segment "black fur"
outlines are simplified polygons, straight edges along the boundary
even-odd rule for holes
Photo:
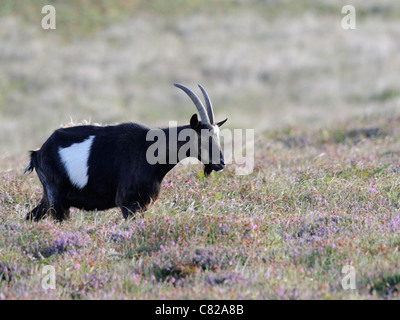
[[[44,190],[43,197],[38,206],[26,215],[27,220],[39,220],[49,213],[57,220],[61,221],[69,217],[69,207],[75,207],[87,210],[103,210],[119,206],[125,219],[137,212],[146,210],[151,203],[157,199],[163,178],[176,164],[149,164],[146,159],[146,151],[153,141],[146,141],[146,135],[150,129],[142,125],[130,123],[111,126],[81,126],[58,129],[53,133],[38,151],[31,151],[30,162],[24,172],[30,172],[35,168]],[[88,183],[81,189],[75,187],[71,182],[58,154],[59,148],[65,148],[85,140],[90,136],[95,136],[88,159]],[[208,126],[198,121],[197,116],[193,116],[189,125],[178,127],[178,131],[190,127],[197,131]],[[222,165],[216,165],[206,164],[204,170],[206,175],[210,174],[212,170],[219,170],[224,167],[222,152],[221,155]],[[179,142],[177,153],[184,142]],[[168,139],[168,129],[164,129]]]

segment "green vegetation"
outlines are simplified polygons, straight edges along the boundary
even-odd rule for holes
[[[50,1],[57,9],[57,30],[43,30],[41,9],[48,1],[4,0],[0,9],[0,299],[151,299],[395,299],[399,297],[400,195],[400,147],[399,60],[400,44],[398,40],[400,1],[354,0],[357,13],[357,29],[345,31],[340,27],[341,5],[336,0],[314,1],[203,0],[153,1],[69,0]],[[172,86],[175,81],[194,88],[197,83],[204,84],[212,98],[217,119],[228,117],[227,127],[256,129],[254,173],[247,176],[235,176],[235,164],[207,179],[198,167],[176,167],[165,179],[160,199],[144,214],[125,222],[117,209],[103,212],[72,210],[71,219],[60,225],[48,218],[36,224],[24,222],[25,215],[40,199],[42,190],[36,175],[21,176],[28,159],[27,150],[36,149],[60,124],[88,122],[108,124],[127,121],[139,122],[151,126],[166,126],[171,119],[186,124],[195,110],[189,100]],[[50,265],[56,269],[56,290],[44,290],[41,285],[43,267]],[[356,277],[356,290],[343,290],[344,265],[353,265]]]
[[[103,212],[72,210],[72,218],[61,225],[47,219],[38,223],[24,222],[25,213],[40,199],[41,187],[35,175],[24,176],[11,172],[1,174],[0,195],[0,298],[40,298],[85,299],[102,298],[257,299],[357,299],[398,298],[400,261],[398,253],[399,248],[400,216],[398,212],[400,183],[398,176],[400,165],[397,155],[392,153],[400,144],[400,137],[394,134],[400,129],[400,119],[390,119],[391,130],[384,136],[365,137],[355,142],[351,140],[337,141],[333,134],[338,130],[347,132],[348,128],[342,125],[329,129],[330,141],[321,141],[321,130],[292,128],[291,132],[304,140],[305,146],[286,145],[281,139],[289,131],[267,132],[269,139],[261,138],[256,145],[269,145],[256,149],[255,170],[250,176],[235,176],[233,164],[221,174],[214,174],[208,179],[198,172],[199,167],[177,167],[165,178],[161,197],[148,211],[132,220],[124,221],[118,209]],[[56,290],[45,290],[41,288],[42,267],[50,264],[56,269]],[[344,276],[341,271],[345,265],[353,265],[356,273],[356,290],[343,290],[341,283]],[[23,168],[25,160],[18,160],[15,167]],[[376,119],[372,125],[386,122]]]

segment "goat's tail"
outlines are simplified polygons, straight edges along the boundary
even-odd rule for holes
[[[23,174],[27,173],[31,173],[36,166],[37,162],[37,158],[36,160],[37,155],[37,151],[30,151],[30,159],[28,164],[26,168],[25,169]]]

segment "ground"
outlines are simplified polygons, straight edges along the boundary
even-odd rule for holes
[[[102,298],[267,299],[335,299],[398,298],[400,261],[398,250],[400,245],[399,180],[400,119],[375,119],[360,123],[355,130],[354,123],[328,130],[269,132],[257,140],[254,172],[247,176],[236,176],[233,164],[222,173],[215,173],[207,180],[198,167],[176,167],[164,180],[161,198],[147,212],[133,220],[124,221],[118,209],[101,212],[72,211],[72,218],[60,225],[48,219],[38,223],[24,222],[25,213],[40,199],[41,187],[35,175],[23,176],[17,171],[1,173],[0,226],[1,231],[0,246],[1,298],[40,298],[83,299]],[[56,285],[55,290],[44,290],[42,268],[48,265],[55,267]],[[356,290],[344,290],[342,282],[346,274],[341,271],[348,265],[354,266]]]
[[[399,4],[392,1],[353,1],[357,12],[357,30],[342,30],[341,1],[299,2],[294,6],[287,1],[221,1],[217,6],[211,1],[181,1],[175,6],[165,6],[163,1],[132,1],[117,8],[112,1],[88,2],[87,7],[65,6],[55,1],[58,19],[56,31],[43,31],[40,26],[42,1],[31,2],[9,1],[0,9],[0,153],[0,299],[376,299],[397,299],[400,291],[400,221],[399,202],[400,192],[399,41]],[[194,88],[198,82],[205,86],[213,101],[217,119],[228,117],[227,128],[255,129],[254,170],[250,175],[236,176],[236,163],[230,164],[223,172],[204,177],[199,166],[178,165],[164,180],[160,199],[144,214],[126,222],[118,209],[101,212],[72,210],[71,219],[61,224],[48,219],[35,223],[24,222],[25,215],[40,199],[42,190],[36,174],[21,175],[28,162],[28,150],[37,148],[61,124],[85,121],[107,123],[133,121],[152,126],[167,125],[171,119],[185,125],[195,111],[188,98],[172,87],[175,81]],[[46,289],[48,265],[54,270],[55,289]]]

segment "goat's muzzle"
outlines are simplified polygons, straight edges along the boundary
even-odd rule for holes
[[[226,166],[223,160],[221,159],[219,164],[212,164],[212,169],[217,172],[220,171],[222,171]]]
[[[221,158],[220,163],[216,164],[208,164],[204,165],[204,174],[207,176],[209,176],[213,170],[214,171],[219,172],[223,170],[226,166],[223,160]]]

